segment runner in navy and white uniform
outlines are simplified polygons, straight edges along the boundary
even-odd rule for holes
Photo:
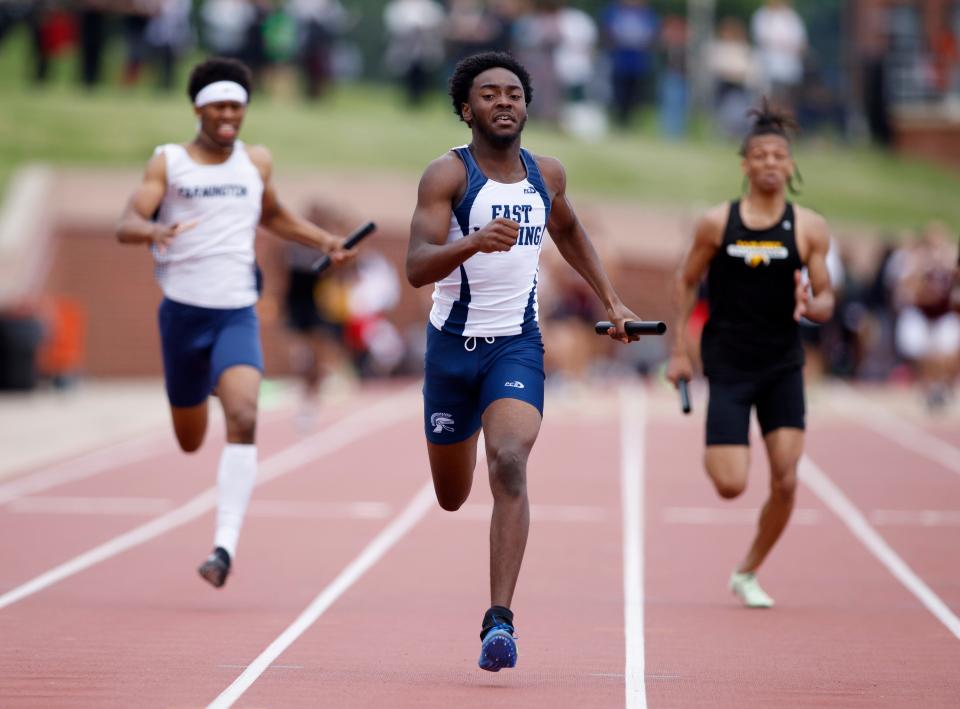
[[[757,583],[756,572],[788,523],[794,504],[797,468],[804,446],[805,412],[802,369],[804,358],[799,329],[801,316],[820,323],[830,319],[835,305],[826,260],[830,241],[825,220],[813,211],[792,204],[785,198],[795,172],[788,132],[793,122],[765,106],[753,112],[754,122],[741,147],[742,167],[749,188],[743,198],[711,208],[696,224],[693,241],[677,278],[677,310],[674,322],[675,341],[666,376],[674,383],[692,376],[692,368],[683,334],[697,300],[698,287],[706,274],[710,315],[702,333],[701,354],[710,391],[706,426],[705,467],[720,497],[737,498],[746,487],[749,467],[748,431],[751,409],[755,407],[770,465],[770,495],[760,514],[757,533],[746,555],[730,578],[730,589],[749,607],[770,607],[774,602]],[[804,265],[809,273],[809,287],[800,275]]]
[[[258,395],[263,363],[255,305],[259,296],[259,275],[253,249],[258,224],[280,237],[318,248],[338,263],[348,257],[341,240],[289,211],[279,202],[271,181],[272,159],[266,147],[245,145],[237,139],[250,93],[251,79],[248,67],[234,60],[211,59],[194,67],[187,90],[198,118],[198,132],[190,143],[161,145],[148,163],[143,180],[130,199],[116,231],[121,243],[150,245],[155,258],[157,278],[164,295],[159,311],[165,382],[176,437],[183,451],[192,452],[201,446],[207,427],[209,394],[217,394],[225,415],[227,444],[221,456],[217,475],[218,509],[214,550],[199,568],[200,575],[217,588],[223,585],[231,568],[244,515],[257,472],[255,437]]]
[[[471,489],[479,432],[483,430],[494,504],[490,533],[491,606],[482,620],[480,667],[492,671],[515,666],[517,656],[511,604],[530,526],[525,464],[539,431],[543,408],[543,349],[538,322],[537,283],[539,251],[548,231],[564,258],[583,276],[603,303],[615,327],[614,338],[628,343],[623,322],[637,318],[618,298],[565,193],[565,172],[558,160],[536,156],[521,148],[520,139],[531,97],[529,74],[511,55],[486,53],[466,58],[457,65],[449,84],[455,112],[472,130],[471,144],[453,149],[430,164],[421,179],[407,257],[407,277],[414,287],[435,284],[427,335],[424,392],[424,413],[428,452],[437,499],[444,510],[456,510],[465,502]]]

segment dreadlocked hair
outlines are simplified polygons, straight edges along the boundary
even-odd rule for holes
[[[529,72],[511,54],[504,52],[495,52],[491,51],[477,54],[465,58],[457,64],[449,81],[449,92],[456,115],[463,121],[462,108],[463,104],[468,102],[469,92],[475,78],[480,74],[492,68],[503,68],[515,74],[518,78],[523,89],[526,106],[530,104],[533,94]]]
[[[750,141],[756,137],[767,135],[774,135],[782,137],[790,146],[792,137],[800,132],[799,126],[790,114],[771,105],[766,97],[762,97],[760,107],[750,109],[747,113],[747,117],[752,119],[752,125],[744,138],[738,151],[740,156],[746,156]],[[798,189],[794,179],[802,186],[803,179],[798,166],[794,165],[794,173],[787,182],[788,190],[792,193],[798,193]]]

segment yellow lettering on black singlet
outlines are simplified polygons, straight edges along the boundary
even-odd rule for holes
[[[789,254],[788,249],[779,241],[757,241],[739,240],[732,244],[728,245],[726,251],[729,256],[736,258],[742,258],[745,264],[753,268],[763,265],[769,265],[772,259],[782,260],[787,258]]]

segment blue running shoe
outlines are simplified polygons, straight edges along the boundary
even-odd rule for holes
[[[503,668],[512,668],[516,666],[518,655],[517,645],[513,627],[504,623],[493,626],[486,634],[482,642],[481,652],[478,662],[480,668],[487,671],[496,672]]]

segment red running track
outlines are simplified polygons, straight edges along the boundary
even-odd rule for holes
[[[512,707],[767,707],[772,706],[957,707],[960,703],[960,637],[949,625],[960,612],[960,473],[884,436],[856,417],[814,410],[807,448],[812,466],[833,483],[848,507],[822,499],[823,487],[801,486],[796,517],[762,573],[764,584],[778,602],[772,611],[743,610],[726,591],[726,579],[748,543],[767,480],[759,449],[747,495],[729,504],[716,499],[702,471],[702,404],[691,418],[680,417],[670,392],[632,389],[623,398],[599,389],[590,397],[550,396],[540,440],[530,461],[531,535],[515,601],[521,660],[518,669],[491,675],[476,668],[480,619],[487,604],[487,542],[490,496],[482,464],[468,505],[455,513],[444,512],[431,500],[416,388],[365,389],[350,401],[328,409],[312,437],[298,435],[288,411],[265,423],[260,434],[262,473],[270,477],[255,490],[233,577],[220,592],[205,586],[193,570],[208,549],[214,521],[208,495],[220,443],[213,437],[197,457],[161,447],[155,455],[0,505],[0,707],[190,707],[210,705],[252,707],[485,707],[496,701]],[[950,427],[915,421],[926,432],[960,453]],[[833,509],[857,509],[869,530],[856,535]],[[71,572],[68,563],[94,548],[103,557]],[[158,519],[144,540],[130,542],[128,532]],[[903,582],[908,576],[930,593],[926,604]],[[871,550],[862,537],[873,533],[886,551]],[[906,564],[900,578],[890,570],[891,557]],[[287,631],[308,606],[315,613]]]

